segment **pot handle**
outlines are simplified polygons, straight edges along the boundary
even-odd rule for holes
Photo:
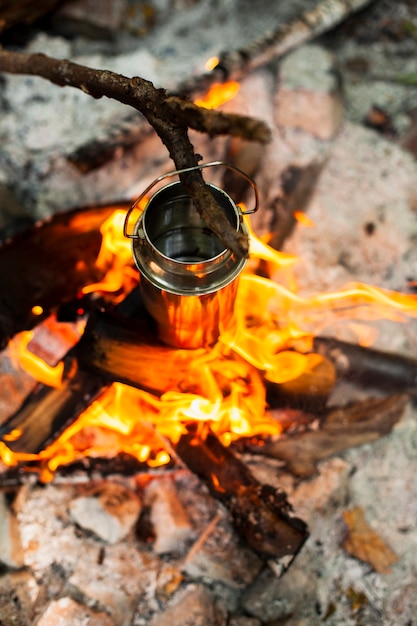
[[[136,239],[137,235],[128,232],[129,219],[132,213],[138,206],[143,199],[156,184],[167,178],[196,170],[201,170],[205,168],[216,166],[223,166],[231,170],[245,179],[253,189],[255,197],[255,205],[252,209],[241,211],[242,216],[255,213],[259,207],[259,194],[257,186],[253,179],[251,178],[244,172],[235,166],[223,161],[214,161],[182,169],[173,171],[163,174],[157,178],[142,192],[129,209],[125,218],[123,230],[123,235],[128,238]]]

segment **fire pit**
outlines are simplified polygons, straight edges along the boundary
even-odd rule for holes
[[[128,201],[114,205],[91,205],[57,215],[5,243],[0,250],[2,293],[2,342],[14,339],[2,355],[2,508],[4,513],[2,599],[6,619],[43,625],[50,623],[134,624],[199,623],[243,625],[316,623],[339,624],[353,620],[374,623],[414,619],[413,546],[415,510],[415,413],[411,400],[415,397],[416,365],[414,358],[416,301],[413,288],[412,206],[409,195],[416,165],[398,147],[349,122],[326,137],[316,135],[317,127],[298,127],[287,114],[261,159],[256,148],[235,141],[200,144],[209,158],[228,158],[255,177],[261,195],[260,210],[247,225],[252,255],[241,272],[232,321],[217,340],[184,346],[161,335],[141,299],[130,241],[123,237],[123,224],[132,200],[161,170],[161,163],[143,167],[145,182],[128,189]],[[268,103],[265,118],[273,127],[272,104],[279,111],[288,83],[275,92],[270,83],[276,69],[267,67],[242,79],[239,94],[223,109],[255,113]],[[234,198],[231,207],[252,203],[236,178],[219,175],[209,184]],[[266,246],[262,232],[277,246],[285,240],[285,253]],[[394,221],[386,207],[391,201],[398,208]],[[353,210],[366,197],[366,214]],[[246,94],[262,94],[254,104]],[[110,172],[115,163],[107,162],[102,172]],[[9,602],[10,588],[20,602]],[[153,139],[143,140],[143,146],[155,146]]]

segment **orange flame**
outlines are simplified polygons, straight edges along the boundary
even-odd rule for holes
[[[194,100],[194,103],[198,106],[210,109],[214,109],[235,98],[240,89],[240,84],[236,81],[228,81],[224,83],[214,83],[209,89],[207,93],[203,96]]]
[[[34,335],[34,331],[23,331],[15,336],[9,343],[9,347],[12,360],[18,363],[20,367],[33,376],[37,381],[50,386],[58,388],[62,385],[62,379],[64,371],[64,363],[61,361],[55,366],[48,365],[45,361],[28,350],[28,346]]]
[[[103,456],[123,451],[151,466],[165,464],[170,461],[169,442],[176,442],[190,422],[209,426],[226,445],[243,436],[265,435],[278,436],[282,428],[266,410],[265,379],[277,384],[286,383],[314,369],[321,357],[310,353],[312,338],[334,323],[346,323],[357,332],[360,342],[369,343],[370,334],[365,334],[363,324],[382,318],[397,322],[404,321],[409,317],[417,318],[417,296],[398,293],[360,283],[349,285],[336,292],[303,296],[269,279],[253,274],[253,267],[250,263],[240,279],[233,324],[223,332],[217,344],[210,350],[199,350],[189,365],[188,380],[182,381],[181,392],[172,390],[159,397],[116,382],[84,411],[75,422],[50,446],[38,455],[13,454],[4,442],[0,444],[0,456],[7,465],[34,460],[39,461],[42,480],[50,480],[59,465],[86,456]],[[116,212],[103,226],[103,245],[96,264],[109,271],[103,282],[89,287],[96,290],[110,284],[111,271],[121,272],[124,280],[132,272],[130,244],[121,235],[123,214]],[[290,270],[297,261],[296,257],[276,251],[255,235],[248,223],[252,259],[262,260],[276,268]],[[24,333],[12,344],[22,367],[33,368],[33,361],[26,351],[32,335]],[[52,368],[52,380],[59,384],[63,371]],[[40,381],[46,381],[43,367],[32,371]],[[17,441],[21,433],[9,432],[8,441]],[[172,350],[173,360],[178,352]]]
[[[124,295],[129,291],[137,280],[137,272],[133,270],[131,266],[132,256],[130,240],[121,236],[126,213],[121,210],[116,210],[102,225],[100,229],[102,236],[102,244],[96,261],[96,265],[99,269],[107,271],[102,281],[85,286],[82,290],[83,294],[98,292],[108,292],[113,293],[123,290]]]

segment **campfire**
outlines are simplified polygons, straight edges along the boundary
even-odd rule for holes
[[[0,364],[6,397],[0,427],[0,482],[6,495],[3,506],[10,529],[17,518],[22,527],[23,555],[16,557],[14,538],[4,555],[13,574],[29,567],[44,595],[29,603],[28,615],[80,616],[116,624],[183,623],[183,615],[203,614],[205,623],[246,625],[298,619],[296,605],[308,585],[302,573],[314,559],[312,545],[324,547],[320,562],[324,572],[333,543],[361,570],[357,587],[350,570],[341,587],[350,612],[373,611],[365,576],[385,576],[404,563],[396,542],[383,542],[384,528],[348,491],[345,482],[369,463],[366,455],[398,433],[415,397],[417,359],[378,343],[377,328],[412,328],[417,315],[414,277],[397,289],[354,278],[341,286],[338,274],[315,286],[310,256],[303,258],[302,233],[313,241],[330,236],[308,204],[337,157],[331,151],[341,134],[340,101],[330,90],[333,108],[322,125],[298,127],[290,116],[285,83],[273,91],[264,67],[271,53],[259,51],[238,64],[232,54],[207,60],[205,74],[182,84],[183,91],[200,93],[177,111],[179,117],[195,114],[194,105],[216,113],[219,107],[229,121],[252,107],[247,94],[262,89],[280,113],[286,153],[273,158],[282,139],[278,131],[262,160],[252,139],[195,143],[207,158],[192,166],[187,158],[174,170],[165,158],[155,157],[156,166],[141,165],[142,178],[122,201],[80,205],[55,214],[7,240],[0,248],[2,284]],[[314,612],[330,624],[334,613],[343,612],[327,590],[315,602]],[[77,67],[38,57],[43,72],[67,71],[76,84]],[[200,214],[201,182],[222,212]],[[97,590],[80,566],[84,549],[96,568]],[[58,557],[59,535],[65,544],[73,534],[78,543],[73,555]],[[365,221],[371,260],[378,221],[372,216]],[[133,569],[145,572],[129,585],[126,563],[132,559]],[[354,262],[341,245],[340,266],[353,268]],[[309,157],[294,166],[293,144]],[[407,599],[392,601],[408,616]],[[172,116],[175,97],[160,110]],[[50,553],[39,529],[51,534]],[[119,588],[121,600],[107,596],[111,588]],[[84,73],[87,91],[97,77]],[[266,125],[262,120],[253,132],[264,133]],[[147,96],[159,107],[157,96],[150,89]],[[328,519],[339,519],[336,533]],[[406,521],[398,532],[409,532]],[[32,59],[20,57],[24,67]],[[228,74],[231,80],[213,81]]]
[[[202,303],[198,294],[199,279],[204,287],[203,265],[219,258],[217,246],[209,259],[202,238],[206,228],[194,219],[187,208],[187,221],[179,211],[188,204],[184,191],[170,186],[161,189],[169,193],[166,211],[172,211],[175,221],[172,225],[164,218],[164,227],[174,243],[167,242],[163,229],[164,259],[178,260],[177,248],[181,250],[180,268],[192,273],[190,295],[169,296],[168,309],[175,312],[167,319],[155,292],[151,292],[151,312],[157,311],[160,320],[154,321],[142,305],[140,293],[149,295],[149,286],[139,292],[139,283],[148,280],[131,266],[137,242],[133,236],[133,255],[128,230],[129,215],[140,205],[137,229],[144,228],[151,201],[136,201],[128,211],[105,209],[104,214],[111,213],[100,225],[101,247],[90,271],[101,276],[99,282],[84,284],[71,304],[74,319],[61,323],[59,310],[32,330],[19,332],[11,341],[8,350],[17,370],[21,367],[41,383],[2,427],[1,455],[4,464],[38,472],[40,481],[52,481],[57,468],[87,458],[110,458],[123,454],[150,468],[177,463],[178,458],[205,480],[212,493],[229,507],[237,529],[247,543],[263,557],[279,557],[296,554],[308,535],[302,521],[287,515],[290,509],[283,493],[258,483],[228,448],[235,441],[249,440],[252,453],[257,446],[271,448],[284,430],[298,430],[297,419],[284,425],[276,417],[267,398],[283,393],[283,407],[310,395],[321,412],[337,379],[337,351],[348,360],[353,346],[318,338],[333,321],[371,319],[382,316],[396,321],[405,315],[417,317],[417,297],[360,284],[335,292],[302,297],[264,275],[278,271],[288,273],[287,282],[294,282],[290,274],[297,258],[275,250],[253,234],[244,206],[240,212],[250,236],[251,257],[232,295],[234,299],[230,317],[228,283],[220,280],[219,290],[227,293],[220,301],[209,284],[210,299]],[[384,384],[393,379],[397,389],[411,390],[417,369],[415,361],[394,357],[364,349],[363,379],[375,383],[381,366],[386,368]],[[390,415],[379,432],[386,432],[404,408],[404,397],[365,404],[364,410]],[[76,236],[76,231],[95,223],[101,211],[97,209],[92,220],[91,209],[69,217],[70,239]],[[52,351],[50,364],[41,357],[51,340],[69,348],[59,362]],[[32,315],[43,316],[43,305],[33,304]],[[196,240],[203,250],[204,260],[195,258]],[[197,312],[202,305],[203,316],[190,313],[197,297]],[[365,426],[374,436],[375,425]],[[357,367],[355,360],[349,368],[350,373]],[[38,238],[40,226],[31,235]],[[345,446],[336,438],[336,448]],[[211,327],[201,335],[203,325]],[[261,263],[264,276],[258,275]],[[171,327],[177,322],[180,332]]]

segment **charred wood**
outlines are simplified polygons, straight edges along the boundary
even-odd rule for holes
[[[417,360],[410,357],[386,352],[341,341],[331,338],[317,336],[314,340],[314,350],[327,357],[334,363],[338,376],[354,384],[398,392],[405,391],[413,397],[417,397]]]
[[[318,463],[349,448],[372,442],[389,433],[394,425],[401,417],[409,399],[407,395],[393,395],[382,399],[370,399],[356,403],[350,406],[329,411],[317,428],[287,436],[283,435],[277,440],[265,440],[261,446],[246,446],[251,452],[283,461],[288,469],[295,475],[304,478],[312,477],[316,472]]]
[[[60,465],[54,472],[54,484],[70,484],[88,482],[95,479],[112,477],[122,475],[126,477],[141,474],[145,477],[151,474],[153,476],[166,471],[175,465],[172,462],[151,470],[146,462],[140,462],[136,458],[125,453],[120,453],[115,456],[101,457],[85,457],[64,465]],[[0,487],[4,489],[8,488],[12,489],[28,484],[39,483],[39,461],[29,461],[6,469],[1,468],[0,475]]]
[[[72,352],[65,357],[64,362],[70,371],[59,388],[52,388],[46,385],[39,384],[35,390],[28,397],[23,404],[0,428],[0,438],[12,452],[28,454],[37,454],[56,439],[57,439],[66,427],[75,421],[83,409],[96,398],[103,388],[103,383],[102,379],[78,368]]]
[[[291,516],[291,508],[284,493],[269,486],[258,483],[249,470],[233,453],[230,449],[223,446],[219,440],[212,432],[209,431],[203,435],[191,432],[182,436],[175,447],[176,453],[189,469],[203,480],[212,495],[223,503],[230,513],[235,529],[246,544],[262,557],[279,559],[291,555],[295,556],[307,538],[309,532],[303,520]]]
[[[281,175],[281,195],[276,199],[274,208],[275,222],[271,226],[271,230],[274,234],[268,245],[280,250],[284,242],[290,235],[296,224],[295,211],[305,211],[312,197],[321,173],[327,160],[315,161],[303,167],[291,165]]]

